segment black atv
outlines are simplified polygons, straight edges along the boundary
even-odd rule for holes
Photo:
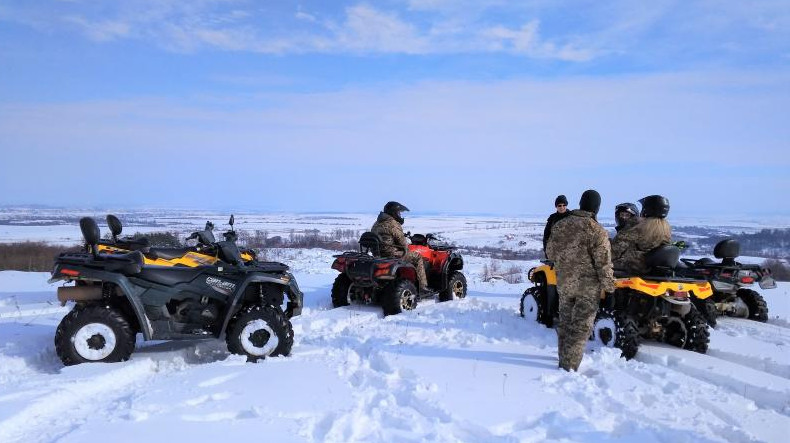
[[[768,307],[763,297],[756,291],[749,289],[754,283],[758,283],[761,289],[771,289],[776,288],[776,283],[771,274],[771,270],[758,265],[744,264],[735,261],[740,252],[740,245],[735,239],[725,239],[716,244],[714,248],[714,256],[722,261],[718,262],[706,257],[697,260],[691,259],[680,259],[684,266],[677,271],[689,277],[700,277],[709,281],[713,289],[713,296],[703,300],[695,296],[692,301],[703,314],[709,325],[715,327],[718,315],[724,315],[744,318],[765,323],[768,319]]]
[[[94,219],[85,216],[79,223],[90,252],[62,253],[56,258],[50,282],[65,281],[76,285],[59,287],[56,295],[61,302],[74,301],[76,306],[61,320],[55,335],[56,352],[66,366],[87,362],[115,362],[128,360],[134,349],[136,334],[141,332],[145,340],[167,340],[213,338],[225,339],[230,352],[247,356],[251,362],[269,356],[289,355],[293,344],[293,332],[291,324],[282,310],[285,292],[298,304],[293,310],[301,311],[302,294],[286,265],[279,263],[258,263],[246,266],[234,241],[215,242],[221,260],[214,265],[191,267],[145,265],[142,252],[134,251],[123,254],[102,254],[97,251],[101,233]]]
[[[385,316],[416,308],[419,299],[431,298],[437,295],[440,302],[464,298],[467,292],[467,281],[461,270],[463,266],[463,258],[453,247],[439,242],[432,234],[406,234],[412,241],[407,250],[416,252],[422,255],[430,291],[419,294],[416,285],[416,271],[413,265],[398,258],[383,258],[380,254],[381,241],[377,234],[366,231],[359,240],[359,251],[350,251],[336,256],[331,268],[340,272],[333,285],[331,296],[334,307],[346,306],[352,303],[369,304],[380,304]]]

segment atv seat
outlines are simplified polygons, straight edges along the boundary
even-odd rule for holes
[[[645,254],[645,267],[649,270],[648,275],[673,275],[674,270],[678,265],[681,252],[679,248],[673,245],[661,245]]]
[[[105,270],[113,272],[119,272],[128,275],[132,275],[140,273],[144,262],[144,257],[141,251],[133,251],[125,254],[103,254],[99,255],[99,259],[105,264],[103,266]]]
[[[184,256],[188,252],[194,249],[192,248],[150,248],[149,253],[150,257],[154,259],[159,259],[168,260]]]
[[[366,232],[361,235],[359,242],[360,252],[369,253],[376,257],[380,257],[380,249],[381,241],[378,235],[372,232]]]

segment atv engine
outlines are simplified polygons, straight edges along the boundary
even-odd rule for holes
[[[201,325],[207,327],[213,324],[217,319],[219,315],[219,307],[213,302],[205,298],[201,300],[190,299],[186,300],[174,300],[168,304],[168,309],[175,322],[197,325]]]

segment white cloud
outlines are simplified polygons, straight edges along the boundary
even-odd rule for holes
[[[64,17],[64,21],[72,23],[79,26],[84,34],[94,41],[105,42],[127,37],[130,35],[131,26],[127,23],[119,21],[104,21],[92,22],[78,16]]]
[[[336,45],[338,49],[358,50],[375,52],[418,53],[425,53],[429,48],[430,43],[420,32],[416,27],[399,19],[395,14],[384,13],[366,5],[357,5],[346,10],[346,19],[341,28],[336,31]]]

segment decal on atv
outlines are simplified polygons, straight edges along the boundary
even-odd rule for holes
[[[206,278],[206,282],[210,287],[216,291],[225,295],[230,295],[235,290],[236,286],[234,283],[210,276]]]

